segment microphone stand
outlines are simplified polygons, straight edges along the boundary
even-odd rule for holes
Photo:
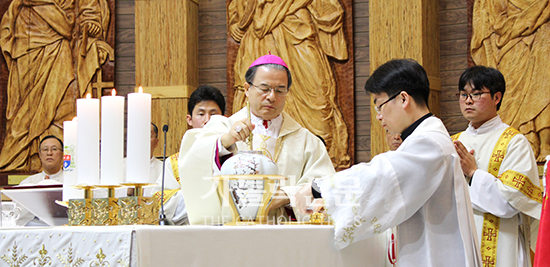
[[[164,194],[165,174],[165,169],[166,153],[166,149],[168,125],[164,125],[163,127],[164,137],[164,141],[163,162],[162,174],[161,195],[161,200],[160,198],[161,204],[161,211],[159,217],[159,225],[174,225],[174,224],[171,220],[167,219],[164,210]]]

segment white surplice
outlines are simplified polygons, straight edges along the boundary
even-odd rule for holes
[[[467,185],[460,167],[459,159],[448,133],[440,119],[432,116],[422,121],[414,131],[407,137],[396,151],[391,151],[374,156],[370,163],[362,163],[328,177],[315,180],[321,191],[327,210],[335,224],[335,242],[341,249],[350,244],[379,234],[392,227],[397,226],[398,266],[481,266],[471,204],[469,200]]]
[[[499,236],[498,237],[496,267],[530,266],[530,257],[529,246],[534,251],[542,204],[530,198],[515,188],[506,185],[499,179],[488,172],[488,168],[492,153],[500,136],[509,126],[503,122],[498,115],[476,129],[469,125],[465,132],[461,133],[458,140],[462,142],[468,150],[473,149],[478,169],[474,173],[471,183],[470,194],[477,229],[478,239],[481,241],[484,217],[484,213],[488,212],[500,218]],[[527,176],[533,185],[540,186],[536,161],[531,147],[527,139],[521,134],[517,134],[511,139],[499,170],[498,176],[509,170],[517,172]],[[531,239],[531,245],[527,244]]]
[[[43,171],[42,172],[32,175],[26,178],[22,181],[21,181],[19,185],[35,185],[42,181],[44,181],[47,174]],[[57,173],[51,175],[47,175],[49,176],[49,180],[56,181],[62,183],[63,181],[63,171],[62,169],[57,172]]]
[[[222,204],[216,190],[216,183],[210,179],[214,174],[214,170],[218,140],[223,134],[228,132],[233,124],[247,117],[245,108],[230,117],[213,116],[203,129],[191,129],[184,135],[180,149],[179,167],[180,183],[166,183],[166,188],[181,188],[189,218],[190,224],[212,224],[221,223],[220,219]],[[276,163],[280,174],[288,178],[285,185],[280,188],[288,195],[293,207],[295,200],[294,196],[301,186],[311,179],[326,176],[334,173],[334,168],[325,147],[320,139],[301,126],[283,111],[279,131],[276,139],[267,140],[267,148],[272,147],[275,151],[268,151],[271,157]],[[266,138],[270,131],[266,131],[257,126],[254,130],[254,144],[258,144],[262,137]],[[236,150],[248,150],[247,145],[240,141],[236,143]],[[229,212],[223,212],[223,222],[230,221]],[[283,215],[285,209],[281,208],[277,211],[277,215]],[[298,211],[294,210],[295,214],[300,217]]]

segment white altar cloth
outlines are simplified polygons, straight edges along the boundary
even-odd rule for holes
[[[387,266],[386,236],[382,235],[356,243],[342,250],[338,250],[334,245],[334,231],[332,226],[265,226],[92,226],[86,227],[0,228],[0,266],[12,266],[9,261],[24,259],[19,266],[49,266],[39,264],[41,260],[52,261],[51,266],[127,266],[146,267],[171,266],[195,266],[199,267],[214,266],[309,266],[313,267],[326,266],[365,266],[382,267]],[[77,260],[83,261],[80,265],[75,264]]]
[[[17,228],[0,228],[0,266],[107,266],[130,266],[133,227],[57,227],[37,228],[33,227]]]

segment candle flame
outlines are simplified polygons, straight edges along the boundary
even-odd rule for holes
[[[91,99],[91,95],[89,92],[86,96],[86,99]]]
[[[76,116],[71,120],[75,122],[77,121],[77,117]]]
[[[112,97],[113,96],[116,96],[116,90],[114,87],[111,92]]]
[[[139,86],[138,93],[143,93],[143,91],[142,86]]]

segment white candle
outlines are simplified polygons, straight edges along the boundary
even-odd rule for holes
[[[151,108],[151,94],[143,93],[141,87],[139,93],[132,93],[128,94],[128,113],[127,136],[127,141],[126,182],[131,183],[149,183],[150,162]]]
[[[112,96],[103,96],[101,100],[101,174],[100,185],[117,185],[124,182],[123,166],[124,118],[124,96],[116,96],[116,92],[113,88]]]
[[[83,193],[79,190],[73,187],[73,186],[77,184],[76,166],[77,163],[76,158],[77,132],[77,122],[76,117],[71,121],[65,121],[63,124],[63,137],[64,145],[63,168],[63,188],[62,201],[68,201],[69,199],[73,199],[84,198]]]
[[[95,185],[99,184],[99,99],[91,99],[89,93],[86,99],[77,99],[77,115],[78,119],[77,130],[77,154],[78,164],[76,165],[77,169],[77,184]]]

